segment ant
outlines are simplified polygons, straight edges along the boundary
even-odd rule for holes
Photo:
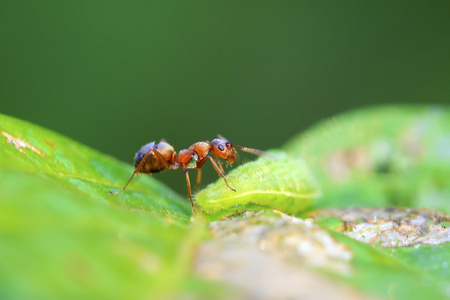
[[[187,149],[183,149],[177,154],[172,146],[163,139],[159,142],[151,142],[145,145],[136,153],[135,160],[135,169],[130,179],[122,189],[111,194],[117,194],[123,192],[137,173],[148,173],[151,175],[167,169],[174,169],[183,168],[185,172],[188,192],[194,214],[196,212],[191,193],[191,186],[188,171],[190,169],[197,169],[197,186],[200,186],[201,176],[201,168],[209,159],[218,175],[224,179],[225,183],[230,190],[237,191],[228,185],[219,157],[223,159],[228,163],[232,163],[236,161],[237,155],[235,148],[250,153],[260,156],[267,154],[261,150],[235,145],[219,134],[217,138],[210,143],[209,141],[195,143]],[[212,151],[212,157],[208,155]]]

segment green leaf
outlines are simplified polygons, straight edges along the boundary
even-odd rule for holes
[[[335,239],[346,244],[353,251],[354,255],[353,259],[351,260],[352,270],[348,276],[341,276],[344,281],[358,287],[371,295],[376,295],[381,296],[386,299],[422,299],[426,298],[435,299],[445,299],[448,295],[448,274],[444,278],[428,274],[422,269],[416,268],[415,264],[407,263],[393,254],[390,258],[388,254],[392,249],[381,251],[376,248],[351,239],[339,233],[332,233]]]
[[[419,245],[416,247],[403,247],[392,249],[384,249],[385,252],[394,257],[401,260],[406,264],[414,267],[419,270],[421,270],[423,274],[428,274],[433,276],[435,280],[441,281],[444,287],[449,288],[450,286],[450,243],[443,244],[430,246],[428,245]]]
[[[144,175],[139,179],[135,179],[125,192],[115,195],[108,194],[110,190],[118,190],[127,182],[134,170],[130,166],[119,162],[113,158],[89,148],[63,136],[35,125],[8,116],[0,115],[0,167],[7,169],[21,170],[41,175],[78,192],[82,191],[87,196],[97,201],[127,208],[160,216],[169,216],[174,218],[187,220],[192,212],[189,203],[164,185],[151,177]]]
[[[190,204],[157,181],[149,177],[136,180],[124,193],[115,196],[108,193],[110,189],[122,186],[128,179],[133,170],[128,166],[60,135],[32,124],[9,117],[0,114],[0,258],[0,299],[147,299],[170,298],[190,295],[194,298],[210,299],[219,287],[192,276],[190,266],[195,247],[204,234],[204,228],[201,221],[189,226]]]

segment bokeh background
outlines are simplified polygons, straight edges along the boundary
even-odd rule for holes
[[[274,148],[284,144],[289,138],[322,119],[353,108],[386,103],[450,103],[450,1],[444,1],[363,1],[83,1],[12,1],[0,0],[0,112],[45,126],[126,162],[132,163],[134,153],[145,143],[165,137],[178,151],[197,141],[213,139],[219,132],[237,144],[262,149]],[[157,174],[159,178],[181,193],[187,192],[182,171]],[[216,179],[212,168],[207,167],[203,176],[206,183]]]

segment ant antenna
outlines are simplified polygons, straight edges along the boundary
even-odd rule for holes
[[[235,147],[242,151],[250,153],[258,156],[262,156],[269,155],[267,152],[260,150],[252,148],[245,147],[243,146],[233,145],[233,147]]]

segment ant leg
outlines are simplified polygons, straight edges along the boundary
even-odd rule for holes
[[[115,195],[120,193],[123,192],[132,180],[133,178],[137,173],[136,171],[134,172],[133,173],[131,177],[124,187],[121,189],[115,192],[109,191],[109,193]]]
[[[201,169],[197,169],[197,190],[201,189],[200,188],[201,178]]]
[[[213,157],[215,161],[219,167],[220,171],[225,175],[225,173],[221,163],[220,160],[219,160],[217,155],[213,154]]]
[[[188,193],[190,198],[191,203],[193,212],[195,215],[196,211],[192,198],[191,193],[191,187],[188,171],[188,169],[185,169],[186,179],[188,189]]]
[[[165,159],[160,152],[155,149],[151,149],[155,155],[164,165],[166,168],[171,169],[175,169],[170,163],[170,162]],[[176,153],[174,152],[175,157],[176,157]]]
[[[109,191],[109,193],[113,194],[114,195],[118,194],[124,191],[129,184],[132,180],[134,176],[138,173],[141,168],[141,167],[148,156],[153,149],[149,149],[138,165],[135,169],[131,177],[124,187],[121,190],[114,192]]]
[[[120,193],[123,192],[132,180],[134,176],[138,173],[142,166],[145,161],[150,154],[150,152],[153,152],[158,158],[165,166],[165,167],[169,169],[173,169],[173,167],[156,149],[158,147],[158,143],[156,143],[155,147],[148,150],[144,157],[143,157],[138,165],[135,169],[131,177],[124,187],[120,190],[115,192],[108,191],[112,194],[115,195]],[[176,155],[174,151],[174,155],[176,158]]]
[[[203,166],[207,159],[209,159],[210,160],[212,164],[219,176],[223,178],[225,182],[225,183],[229,189],[235,192],[236,192],[236,190],[230,187],[225,177],[225,175],[221,171],[218,166],[215,162],[212,157],[208,156],[202,159],[202,160],[198,162],[197,167],[197,168],[201,168]]]

